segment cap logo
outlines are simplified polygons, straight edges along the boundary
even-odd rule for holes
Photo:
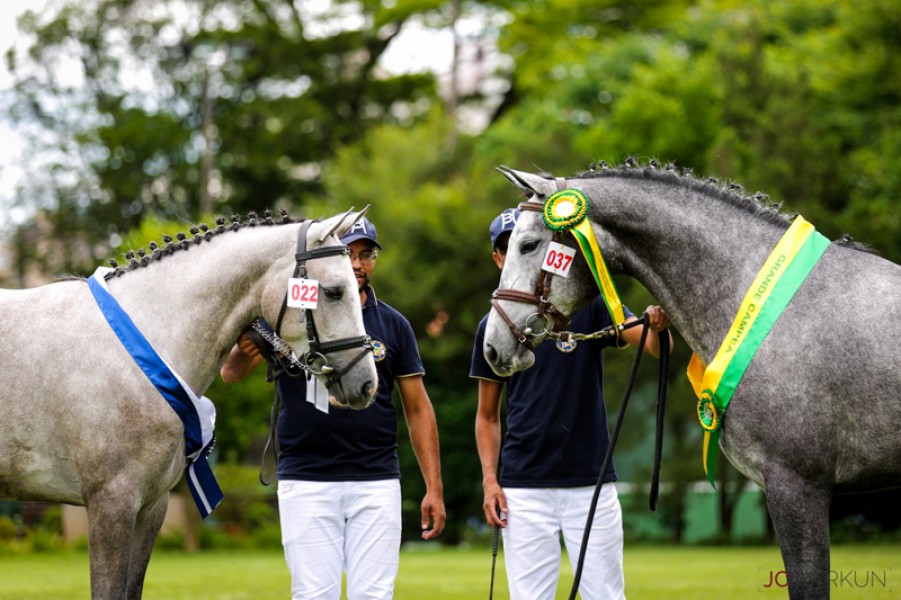
[[[351,227],[349,231],[344,235],[349,235],[355,233],[359,231],[366,235],[370,235],[368,231],[367,232],[366,223],[361,220],[354,223]]]
[[[501,227],[504,231],[509,225],[515,226],[516,222],[515,214],[511,211],[512,212],[506,212],[501,215]]]

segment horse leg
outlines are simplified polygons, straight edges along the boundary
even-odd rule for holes
[[[126,600],[141,600],[144,580],[155,540],[161,528],[167,512],[169,495],[165,493],[154,501],[144,506],[138,513],[131,548],[131,554],[129,563]]]
[[[812,599],[821,600],[829,597],[830,574],[829,535],[829,508],[831,501],[831,491],[804,480],[796,473],[777,468],[765,476],[767,505],[776,530],[786,571],[790,599],[795,600]]]
[[[123,550],[131,547],[135,528],[136,514],[135,499],[131,496],[105,491],[92,495],[87,502],[91,594],[92,600],[120,600],[126,597],[126,587],[129,569],[130,553]]]

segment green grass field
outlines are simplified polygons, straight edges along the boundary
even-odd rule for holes
[[[776,547],[695,547],[627,546],[625,557],[627,597],[640,600],[743,599],[787,599],[785,588],[765,588],[772,571],[780,571],[782,564]],[[171,551],[157,551],[152,558],[145,587],[144,600],[284,600],[289,597],[289,580],[280,551],[204,551],[192,555]],[[491,558],[489,549],[432,549],[403,551],[395,598],[402,600],[447,600],[488,598]],[[0,555],[0,600],[82,600],[89,597],[88,560],[84,551],[46,554]],[[836,577],[832,599],[882,599],[901,598],[901,547],[885,545],[834,546],[831,565]],[[500,600],[508,598],[502,554],[498,557],[494,597]],[[567,598],[572,578],[567,565],[557,598]],[[706,585],[703,579],[708,572],[716,577]]]

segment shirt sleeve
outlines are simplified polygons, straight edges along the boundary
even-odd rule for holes
[[[405,377],[417,375],[425,375],[425,370],[418,349],[418,345],[412,328],[409,322],[405,317],[398,320],[397,331],[398,349],[397,362],[395,372],[395,377]]]
[[[470,378],[485,379],[500,382],[506,381],[506,378],[499,377],[491,368],[484,357],[483,348],[484,338],[488,315],[484,315],[478,326],[473,349],[470,374]]]

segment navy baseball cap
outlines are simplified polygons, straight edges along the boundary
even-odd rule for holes
[[[513,231],[520,214],[520,210],[513,208],[507,208],[499,215],[493,219],[490,225],[490,233],[492,248],[496,249],[497,238],[503,233]]]
[[[376,228],[365,216],[353,224],[351,227],[340,239],[343,244],[348,245],[355,241],[363,239],[373,242],[377,248],[382,249],[381,245],[377,242],[377,233]]]

